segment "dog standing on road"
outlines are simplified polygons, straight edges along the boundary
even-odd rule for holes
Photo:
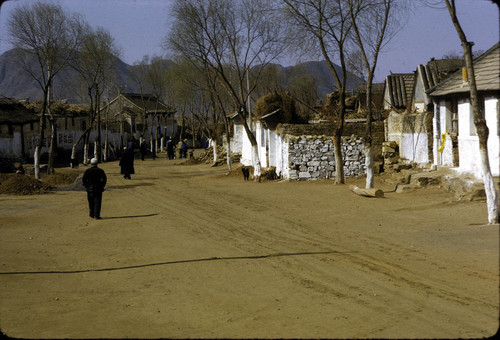
[[[249,180],[249,168],[246,167],[242,167],[242,171],[244,179],[245,180]]]

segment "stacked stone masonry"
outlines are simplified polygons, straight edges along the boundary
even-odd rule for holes
[[[289,152],[288,156],[291,180],[315,180],[321,178],[335,178],[335,161],[333,137],[327,136],[313,136],[307,135],[295,137],[293,136],[288,136]],[[344,172],[346,177],[360,176],[366,173],[364,150],[364,145],[361,137],[355,137],[354,135],[350,137],[342,137],[342,152],[344,164]]]

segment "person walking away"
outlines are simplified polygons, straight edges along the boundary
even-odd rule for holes
[[[83,179],[83,184],[86,188],[89,207],[89,217],[97,219],[101,219],[100,212],[101,212],[102,196],[107,180],[105,172],[97,166],[98,162],[97,158],[92,158],[90,162],[92,166],[84,172]]]
[[[130,148],[125,147],[124,152],[120,160],[119,164],[121,168],[121,174],[123,174],[125,179],[131,179],[130,175],[135,173],[134,168],[134,153],[132,148]]]
[[[182,142],[180,152],[180,158],[187,158],[187,146],[186,141],[188,140],[184,139]]]
[[[145,141],[143,140],[140,145],[141,160],[144,161],[146,153],[147,153],[147,147]]]
[[[170,160],[175,158],[175,143],[171,140],[169,140],[167,145],[167,149],[168,157]]]

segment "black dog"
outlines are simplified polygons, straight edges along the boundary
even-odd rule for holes
[[[246,167],[242,167],[242,171],[244,179],[245,180],[249,180],[249,168]]]

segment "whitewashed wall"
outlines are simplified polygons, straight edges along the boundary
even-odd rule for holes
[[[423,165],[431,161],[428,154],[428,135],[424,125],[425,113],[421,113],[417,115],[407,115],[407,120],[402,118],[406,115],[392,111],[387,118],[387,141],[393,141],[398,144],[400,157],[419,164]],[[413,126],[408,125],[408,120],[413,120]]]
[[[462,173],[470,174],[479,179],[482,179],[482,173],[480,165],[479,142],[473,119],[470,105],[468,99],[458,101],[457,107],[458,119],[458,137],[459,159],[459,166],[457,170]],[[490,166],[493,176],[500,176],[500,147],[498,127],[499,114],[498,109],[498,98],[492,97],[487,97],[484,103],[486,122],[490,132],[488,140],[488,150]],[[451,129],[451,116],[450,103],[443,100],[434,106],[438,114],[434,120],[434,134],[437,145],[441,145],[440,133],[447,132]],[[437,146],[433,149],[434,155],[434,163],[440,165],[453,166],[453,157],[451,141],[448,135],[442,155],[437,152]]]
[[[442,140],[441,133],[449,133],[452,129],[452,114],[449,102],[441,101],[437,104],[435,104],[435,114],[433,120],[433,134],[434,138],[433,151],[433,163],[439,165],[450,166],[454,166],[453,147],[451,138],[448,134],[446,137],[444,148],[442,152],[438,152],[438,147],[442,146]]]

